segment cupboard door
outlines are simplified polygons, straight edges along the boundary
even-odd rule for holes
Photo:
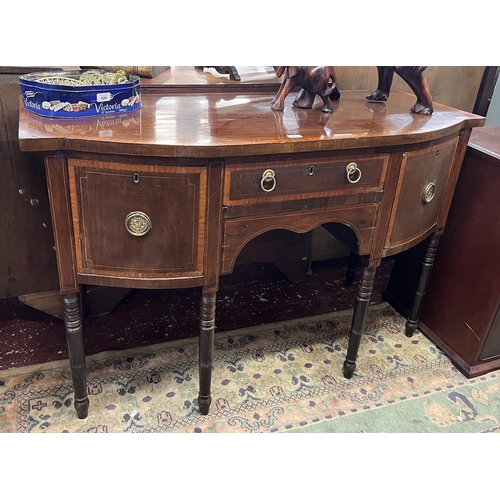
[[[205,235],[206,167],[192,167],[137,165],[71,159],[68,161],[77,268],[78,274],[86,274],[140,278],[157,277],[181,277],[200,276],[203,272],[203,251]]]
[[[411,151],[404,154],[401,167],[385,248],[401,245],[419,237],[427,232],[437,223],[448,181],[458,141],[458,137],[441,144],[421,150]]]

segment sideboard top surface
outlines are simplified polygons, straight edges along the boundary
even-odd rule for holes
[[[439,104],[434,104],[434,114],[427,116],[409,112],[416,99],[413,94],[393,91],[387,102],[369,102],[365,100],[366,92],[351,91],[342,93],[340,100],[336,102],[333,113],[322,113],[319,97],[313,109],[300,109],[292,106],[293,95],[288,98],[283,113],[271,110],[272,93],[235,94],[186,94],[170,95],[142,94],[142,109],[131,113],[105,115],[82,119],[45,118],[25,110],[20,102],[19,142],[22,151],[55,151],[59,150],[116,154],[195,158],[293,153],[406,145],[438,139],[457,133],[460,129],[484,125],[485,118]]]

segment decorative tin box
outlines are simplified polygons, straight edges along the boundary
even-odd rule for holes
[[[76,71],[33,73],[20,76],[19,80],[24,107],[27,110],[42,116],[58,118],[75,118],[116,113],[126,113],[141,108],[140,79],[137,75],[129,75],[125,72],[108,70],[93,69],[85,71]]]

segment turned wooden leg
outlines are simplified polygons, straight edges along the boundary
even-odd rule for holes
[[[355,277],[357,264],[358,264],[359,257],[357,253],[353,251],[350,252],[350,253],[346,275],[345,282],[345,286],[351,286],[353,283]]]
[[[421,270],[413,303],[406,323],[405,334],[408,337],[412,337],[417,327],[418,319],[423,298],[425,294],[430,277],[436,254],[440,238],[439,236],[434,236],[429,239],[423,259]]]
[[[74,405],[79,419],[84,419],[88,417],[89,401],[87,393],[85,362],[85,356],[83,344],[82,323],[82,312],[79,293],[71,293],[69,294],[63,294],[64,314],[64,319],[69,355],[70,364],[74,389],[74,394],[75,398]]]
[[[313,231],[309,231],[307,235],[307,246],[306,263],[307,261],[306,270],[306,276],[311,276],[312,274],[312,255],[313,235]]]
[[[343,376],[348,379],[352,377],[356,367],[356,360],[361,338],[364,328],[371,296],[371,293],[377,268],[372,268],[364,266],[361,281],[359,285],[353,317],[347,353],[343,366]]]
[[[215,325],[216,293],[203,291],[201,299],[200,316],[199,351],[199,393],[198,402],[200,413],[204,415],[208,414],[211,401],[211,381],[213,362],[213,352]]]

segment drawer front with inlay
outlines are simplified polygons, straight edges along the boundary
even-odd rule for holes
[[[191,277],[203,275],[203,250],[205,237],[206,171],[205,167],[192,167],[137,165],[70,159],[68,165],[77,268],[77,273],[138,278],[157,277]]]
[[[381,191],[385,177],[389,155],[382,154],[378,155],[337,156],[306,159],[247,163],[227,162],[226,167],[224,197],[224,204],[230,206],[275,201],[301,199]]]

